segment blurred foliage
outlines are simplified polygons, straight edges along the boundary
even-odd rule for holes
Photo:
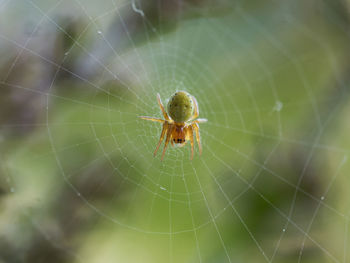
[[[159,1],[24,1],[0,1],[0,210],[0,262],[293,262],[346,262],[349,258],[349,185],[347,156],[350,148],[349,95],[349,1],[271,1],[213,1],[207,0]],[[139,120],[139,115],[160,116],[155,93],[160,93],[164,103],[175,90],[182,88],[195,95],[200,105],[200,117],[208,118],[209,123],[201,125],[204,154],[189,162],[189,147],[168,149],[165,162],[151,156],[160,132],[160,126]]]

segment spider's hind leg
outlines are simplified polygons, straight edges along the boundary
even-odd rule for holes
[[[165,119],[165,120],[169,121],[170,119],[166,111],[165,110],[159,94],[158,92],[157,95],[157,100],[160,108]]]
[[[163,120],[158,118],[145,116],[138,116],[139,118],[150,121],[163,123],[165,121]]]

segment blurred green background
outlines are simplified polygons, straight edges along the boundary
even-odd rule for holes
[[[350,150],[349,88],[350,82],[350,2],[346,0],[219,1],[199,0],[100,0],[0,0],[0,262],[245,262],[350,262],[350,187],[348,154]],[[200,124],[203,147],[202,157],[196,148],[194,160],[190,161],[190,146],[168,149],[163,162],[152,156],[162,128],[159,124],[137,119],[141,115],[162,117],[155,96],[159,92],[164,103],[177,90],[186,90],[198,98],[200,117],[208,119],[208,123]]]

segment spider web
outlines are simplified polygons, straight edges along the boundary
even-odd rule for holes
[[[45,249],[54,249],[57,261],[105,262],[348,262],[349,214],[348,176],[347,103],[348,30],[344,21],[340,19],[341,8],[324,0],[314,5],[300,1],[245,3],[241,1],[220,1],[214,5],[206,1],[81,1],[5,1],[0,1],[1,90],[4,112],[1,116],[1,138],[0,166],[3,182],[5,212],[1,219],[4,249],[0,251],[0,259],[11,261],[16,257],[14,251],[35,261],[50,254]],[[203,153],[200,157],[197,147],[193,161],[189,160],[191,148],[168,148],[163,162],[152,156],[161,131],[161,125],[136,118],[142,116],[162,117],[155,96],[159,92],[164,103],[177,90],[185,90],[195,96],[199,104],[200,117],[209,119],[207,123],[200,125]]]

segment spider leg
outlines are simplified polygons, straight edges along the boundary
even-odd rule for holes
[[[197,101],[195,97],[193,96],[191,96],[194,104],[194,112],[192,116],[189,121],[190,121],[197,118],[199,115],[199,110]]]
[[[164,120],[157,118],[145,116],[137,116],[140,118],[145,120],[149,120],[150,121],[163,123],[164,121]]]
[[[168,144],[171,138],[171,136],[174,126],[170,124],[167,132],[167,135],[165,143],[162,154],[161,160],[163,160],[165,153],[166,150],[168,146]]]
[[[187,128],[187,134],[190,140],[191,146],[191,155],[190,159],[193,160],[194,148],[194,140],[193,129],[192,125],[189,125]]]
[[[161,100],[160,95],[161,94],[157,93],[157,100],[160,108],[165,119],[165,120],[169,121],[170,119],[166,111],[165,110]]]
[[[194,131],[195,131],[196,139],[198,145],[200,156],[202,153],[202,148],[200,138],[199,125],[197,123],[193,123],[191,126],[193,127]]]
[[[169,123],[165,121],[163,125],[162,131],[160,137],[158,144],[155,150],[153,155],[156,156],[158,150],[164,138],[165,133],[169,130],[168,129]]]
[[[204,118],[200,118],[195,120],[191,123],[204,123],[208,121],[208,120]]]

